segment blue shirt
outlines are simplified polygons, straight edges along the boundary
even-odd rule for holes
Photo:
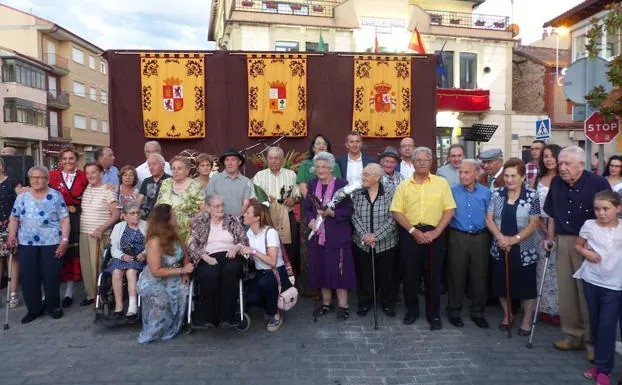
[[[455,214],[450,223],[450,227],[465,232],[475,232],[480,231],[486,228],[485,221],[489,204],[491,197],[491,190],[477,182],[474,190],[470,191],[461,184],[453,185],[452,192],[456,205]]]
[[[104,184],[108,184],[119,185],[119,171],[113,164],[108,170],[104,170],[102,181]]]
[[[15,201],[11,214],[13,217],[17,218],[19,222],[18,233],[18,240],[20,245],[27,246],[50,246],[59,244],[61,240],[61,227],[60,220],[68,216],[68,211],[62,195],[54,189],[49,188],[45,197],[41,199],[35,199],[30,191],[18,195]]]
[[[595,219],[593,204],[595,194],[604,190],[610,189],[610,185],[606,179],[587,171],[583,171],[583,174],[572,187],[559,176],[555,176],[551,182],[549,191],[543,207],[546,214],[555,220],[556,230],[556,234],[567,235],[579,235],[580,229],[587,219]]]

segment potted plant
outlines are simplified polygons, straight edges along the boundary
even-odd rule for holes
[[[251,0],[243,0],[241,3],[242,6],[247,7],[252,7],[254,4],[255,3]]]
[[[441,25],[442,23],[442,15],[441,15],[434,14],[430,15],[430,20],[431,24],[437,25]]]
[[[479,27],[483,27],[485,25],[485,21],[480,19],[481,20],[477,20],[475,23],[475,25]]]
[[[454,25],[459,25],[460,23],[460,19],[452,18],[454,19],[450,19],[450,23]]]
[[[278,3],[275,1],[265,1],[264,3],[268,9],[277,9],[278,7]]]
[[[313,11],[316,12],[322,12],[324,11],[324,7],[320,5],[314,5],[313,7]]]
[[[290,4],[290,9],[291,7],[292,11],[300,11],[302,9],[302,5],[298,3],[292,3],[294,4]]]

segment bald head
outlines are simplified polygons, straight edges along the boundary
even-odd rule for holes
[[[415,142],[412,138],[408,137],[401,139],[399,151],[401,156],[403,160],[408,160],[410,161],[412,159],[413,153],[415,146]]]
[[[17,149],[13,147],[7,146],[0,150],[0,155],[4,155],[13,156],[17,155]]]

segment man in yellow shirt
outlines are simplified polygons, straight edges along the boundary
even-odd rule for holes
[[[445,179],[430,173],[433,158],[432,151],[426,147],[418,147],[413,154],[415,169],[412,177],[402,182],[396,190],[390,209],[399,225],[400,249],[403,277],[404,302],[407,310],[403,323],[408,325],[414,323],[419,316],[418,288],[422,272],[426,289],[426,317],[430,325],[430,330],[442,330],[442,323],[440,319],[440,287],[442,263],[442,246],[445,241],[444,230],[451,221],[456,207],[450,187]]]

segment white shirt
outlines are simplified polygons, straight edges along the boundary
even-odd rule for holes
[[[410,179],[415,170],[413,164],[409,163],[407,163],[402,160],[400,163],[400,173],[404,178],[405,179]]]
[[[68,173],[62,172],[62,176],[68,189],[70,190],[72,186],[76,176],[76,171],[72,172],[74,173]]]
[[[287,196],[287,191],[291,190],[290,196],[294,198],[298,197],[300,195],[297,183],[296,182],[296,173],[288,169],[282,168],[279,171],[276,175],[268,168],[257,172],[251,182],[261,187],[267,194],[272,196],[277,199],[281,199],[281,188],[285,187],[285,196]],[[254,188],[251,188],[251,197],[256,197]],[[288,207],[290,212],[294,207]]]
[[[266,236],[267,238],[267,243],[268,247],[277,247],[277,268],[284,265],[278,232],[274,229],[270,227],[269,232],[266,227],[257,234],[255,234],[250,227],[247,231],[247,235],[249,242],[249,246],[262,254],[267,254],[266,249]],[[271,267],[260,260],[257,256],[253,256],[256,268],[262,270],[270,270]]]
[[[595,263],[585,260],[581,266],[572,277],[581,279],[594,285],[608,289],[618,291],[622,291],[622,255],[619,250],[622,248],[622,222],[619,223],[617,227],[610,229],[603,228],[597,225],[596,220],[587,220],[582,227],[579,234],[581,238],[586,239],[591,248],[601,257],[600,263]]]
[[[355,160],[351,159],[348,153],[347,174],[347,178],[349,185],[355,182],[359,182],[362,180],[363,164],[362,158],[362,154],[360,154],[359,159]]]
[[[136,186],[139,191],[143,181],[148,178],[152,176],[148,166],[147,161],[145,161],[145,162],[136,168],[136,170],[138,178],[138,182]],[[169,162],[165,162],[164,172],[169,175],[172,175],[171,168]]]

